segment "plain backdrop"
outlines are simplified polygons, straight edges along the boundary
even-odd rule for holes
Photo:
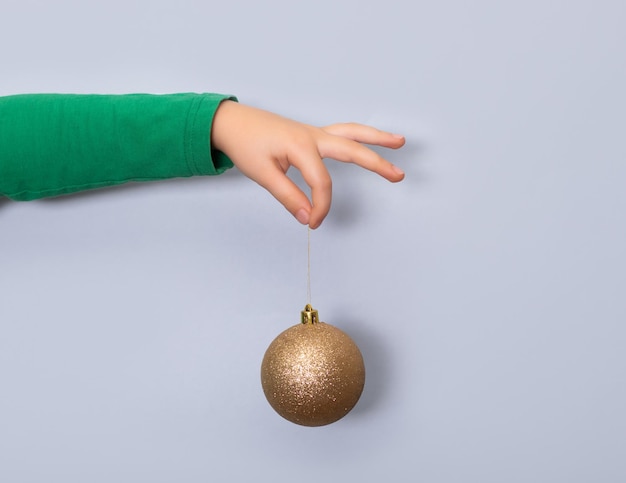
[[[312,300],[322,319],[348,332],[361,347],[367,368],[366,388],[356,408],[338,423],[321,428],[304,428],[281,419],[264,400],[259,377],[261,358],[274,336],[297,322],[306,300],[307,232],[268,193],[233,169],[222,176],[130,185],[25,204],[0,199],[0,481],[7,483],[274,481],[430,482],[626,482],[626,141],[626,4],[622,1],[537,0],[515,1],[292,1],[2,0],[0,7],[0,94],[47,92],[106,93],[220,92],[238,95],[240,101],[315,125],[353,120],[407,135],[406,147],[387,156],[407,171],[406,181],[395,185],[357,167],[327,161],[334,180],[334,205],[326,222],[311,235]]]

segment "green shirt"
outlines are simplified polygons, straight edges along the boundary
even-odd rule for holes
[[[184,93],[161,95],[142,94],[112,95],[32,94],[0,97],[0,194],[16,200],[30,200],[134,181],[145,181],[197,175],[213,175],[221,173],[232,166],[232,162],[222,153],[211,149],[210,136],[213,117],[221,101],[235,97],[217,94]]]

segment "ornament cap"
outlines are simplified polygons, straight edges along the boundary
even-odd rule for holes
[[[306,304],[306,305],[303,311],[301,311],[301,323],[306,325],[307,324],[314,324],[319,322],[318,311],[312,308],[311,304]]]

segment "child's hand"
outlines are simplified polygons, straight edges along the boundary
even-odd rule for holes
[[[321,158],[331,158],[345,162],[351,162],[376,173],[393,182],[398,182],[404,178],[404,172],[361,144],[367,143],[396,149],[404,145],[404,137],[380,131],[372,127],[356,124],[337,124],[322,128],[318,128],[290,120],[274,114],[230,101],[223,101],[214,118],[211,136],[213,147],[225,153],[244,174],[265,188],[295,216],[298,221],[315,229],[320,225],[330,210],[332,181]],[[297,168],[311,189],[311,201],[285,174],[291,165]]]

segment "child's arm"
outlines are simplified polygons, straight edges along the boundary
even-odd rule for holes
[[[178,93],[161,95],[141,94],[110,95],[30,94],[0,97],[0,194],[15,200],[25,201],[61,195],[134,181],[146,181],[195,176],[220,174],[234,165],[225,155],[211,148],[209,138],[215,113],[221,101],[233,97],[217,94]]]
[[[159,180],[175,177],[218,174],[236,164],[242,172],[269,190],[300,222],[316,229],[329,211],[331,200],[331,179],[322,161],[326,157],[353,163],[373,171],[392,181],[400,181],[404,174],[360,142],[396,148],[404,144],[404,138],[361,125],[342,124],[318,128],[295,122],[270,113],[234,102],[232,97],[216,94],[183,93],[164,95],[135,94],[109,95],[38,94],[0,97],[0,195],[24,201],[135,181]],[[312,203],[285,174],[291,165],[299,169],[311,190]]]
[[[398,148],[404,145],[404,137],[380,131],[374,128],[357,124],[337,124],[322,128],[317,128],[287,119],[274,114],[230,101],[224,101],[217,110],[213,123],[211,139],[213,147],[225,153],[244,174],[264,187],[302,223],[316,229],[322,222],[330,209],[332,180],[321,158],[327,157],[346,162],[351,162],[376,173],[393,182],[401,181],[404,177],[404,172],[361,144],[365,143],[392,148]],[[285,174],[291,165],[298,169],[311,189],[312,204],[307,197]]]

